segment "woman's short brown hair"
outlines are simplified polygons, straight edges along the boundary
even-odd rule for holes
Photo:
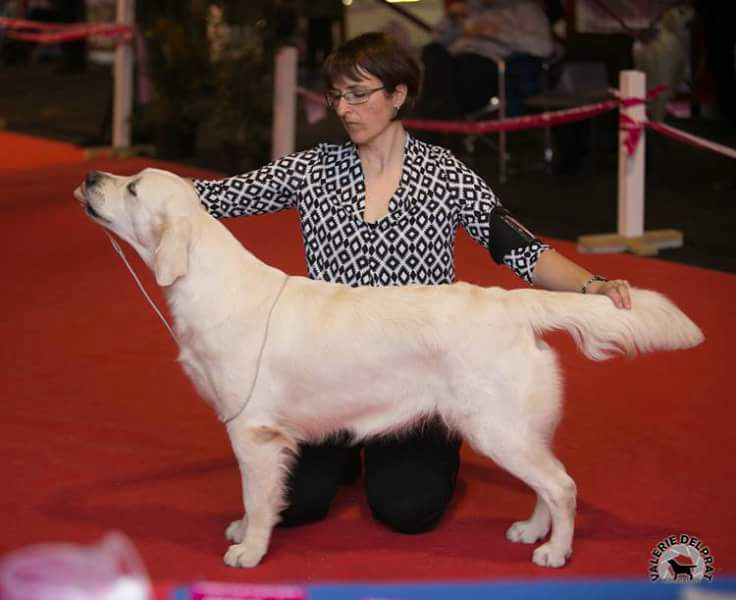
[[[322,74],[324,82],[329,90],[339,79],[360,80],[362,76],[361,71],[366,72],[379,79],[389,93],[393,93],[398,85],[403,84],[407,86],[407,96],[396,117],[400,118],[410,111],[419,92],[421,74],[419,65],[412,55],[398,42],[381,32],[370,32],[358,36],[344,43],[328,56],[323,65]]]

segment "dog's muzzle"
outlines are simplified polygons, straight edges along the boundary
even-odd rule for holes
[[[95,219],[107,222],[108,220],[97,212],[89,200],[88,197],[94,187],[102,178],[102,174],[98,171],[93,170],[88,172],[82,185],[75,189],[74,195],[87,213],[87,214]]]
[[[85,188],[89,188],[93,186],[102,178],[102,174],[99,171],[93,170],[88,172],[85,178],[84,183]]]

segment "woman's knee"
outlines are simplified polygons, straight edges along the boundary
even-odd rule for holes
[[[281,513],[281,518],[280,525],[286,527],[295,527],[319,521],[325,518],[329,510],[330,505],[335,493],[334,490],[319,489],[311,492],[304,491],[296,496],[291,495],[288,505]]]
[[[433,498],[429,498],[420,494],[389,497],[367,498],[372,513],[375,519],[397,532],[407,534],[416,534],[426,532],[435,528],[446,511],[451,497],[451,490]]]
[[[281,526],[290,527],[311,523],[325,518],[340,483],[355,471],[359,473],[360,457],[360,448],[345,445],[344,436],[336,436],[322,443],[314,445],[309,444],[301,446],[300,454],[288,478],[286,486],[286,507],[281,513]]]
[[[454,492],[459,463],[460,439],[449,435],[443,427],[436,427],[413,435],[404,440],[377,442],[366,448],[365,461],[365,480],[367,501],[374,517],[392,529],[404,533],[420,533],[433,529],[447,510]]]

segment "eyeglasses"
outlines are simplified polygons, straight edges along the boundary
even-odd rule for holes
[[[326,101],[329,108],[335,109],[342,97],[348,105],[359,105],[367,102],[372,94],[380,90],[386,89],[384,85],[373,89],[368,89],[358,88],[341,93],[334,91],[330,91],[325,94]]]

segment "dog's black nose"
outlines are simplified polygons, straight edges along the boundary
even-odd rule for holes
[[[90,187],[94,185],[100,180],[101,174],[97,171],[92,170],[87,173],[85,180],[85,186]]]

